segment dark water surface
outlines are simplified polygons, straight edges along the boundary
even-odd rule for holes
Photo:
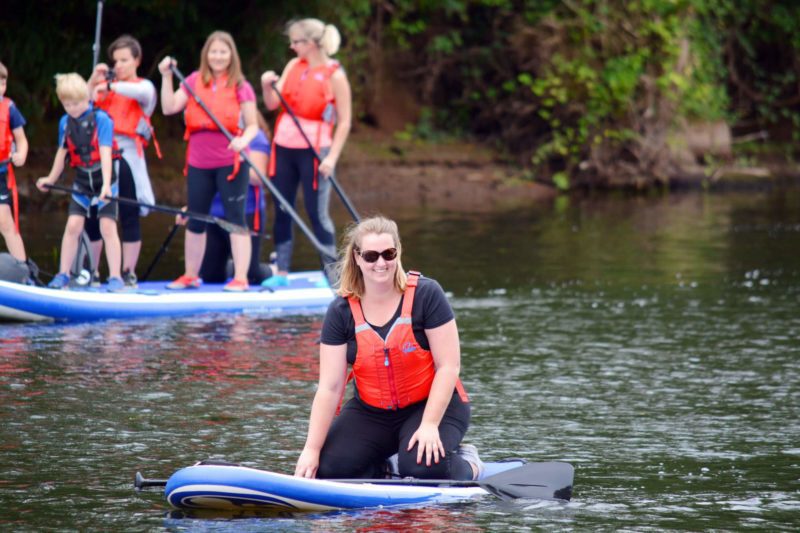
[[[504,213],[474,214],[421,211],[396,213],[405,239],[405,264],[438,279],[451,294],[462,337],[462,376],[473,401],[473,421],[468,437],[487,459],[567,460],[576,466],[575,496],[570,504],[484,499],[474,503],[419,509],[381,510],[276,518],[222,519],[171,514],[159,491],[133,492],[131,479],[138,469],[150,477],[166,477],[176,469],[210,457],[291,473],[304,437],[317,372],[316,351],[321,317],[211,316],[87,324],[0,324],[0,530],[159,530],[392,531],[629,530],[796,530],[800,507],[800,193],[782,192],[712,195],[694,194],[639,198],[564,199]],[[170,222],[149,217],[145,265],[166,234]],[[63,226],[45,232],[34,254],[47,269]],[[178,274],[181,243],[176,242],[158,277]],[[298,267],[315,267],[308,247],[300,250]]]

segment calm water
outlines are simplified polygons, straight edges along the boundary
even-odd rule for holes
[[[317,368],[316,356],[320,317],[272,319],[256,316],[223,316],[74,325],[0,324],[0,527],[4,530],[270,530],[303,531],[402,530],[461,531],[558,530],[796,530],[800,508],[800,193],[787,192],[715,195],[690,194],[642,198],[565,199],[504,213],[387,212],[400,220],[406,247],[405,264],[438,279],[451,294],[463,339],[462,377],[473,399],[473,424],[468,437],[490,459],[567,460],[576,466],[575,496],[571,504],[494,500],[430,508],[232,520],[173,515],[158,491],[134,493],[131,480],[138,469],[149,477],[165,477],[178,468],[211,456],[290,473],[303,442]],[[147,231],[152,236],[142,262],[147,263],[169,228],[169,219],[149,217]],[[49,269],[61,228],[43,234],[36,258]],[[157,277],[178,274],[178,241]],[[315,266],[307,249],[300,252],[300,266]]]

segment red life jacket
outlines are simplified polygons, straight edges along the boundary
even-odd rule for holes
[[[0,164],[7,163],[7,186],[12,196],[12,210],[15,222],[16,231],[19,233],[19,218],[18,195],[13,164],[10,160],[12,146],[14,139],[10,123],[10,109],[14,102],[10,99],[6,97],[0,103]]]
[[[69,162],[72,167],[89,168],[94,167],[101,163],[98,138],[98,130],[96,120],[96,110],[92,109],[85,117],[78,119],[68,116],[65,138],[69,155]],[[112,146],[112,159],[120,158],[120,153],[115,139]]]
[[[10,109],[13,104],[12,100],[6,97],[0,102],[0,163],[10,158],[12,145],[14,140],[10,122]]]
[[[110,91],[95,102],[97,107],[106,111],[114,121],[114,132],[134,139],[137,147],[137,153],[141,156],[144,148],[149,144],[149,138],[143,136],[138,127],[143,120],[150,132],[158,158],[162,156],[150,118],[145,114],[137,100],[122,95],[114,91]],[[141,82],[142,78],[136,78],[133,82]]]
[[[294,114],[298,117],[318,122],[316,133],[310,137],[314,150],[319,154],[321,135],[324,128],[333,130],[333,116],[326,120],[326,110],[331,106],[336,105],[331,82],[331,77],[340,66],[337,61],[331,60],[323,65],[310,68],[307,59],[299,59],[287,74],[281,94]],[[275,151],[270,156],[268,175],[271,177],[275,175]],[[291,121],[291,117],[286,116],[286,111],[282,108],[276,120],[275,131],[283,119]],[[314,165],[314,190],[317,190],[317,170],[319,162],[315,160]]]
[[[198,99],[202,101],[214,116],[234,137],[239,135],[242,131],[240,127],[241,106],[237,96],[238,84],[228,87],[228,76],[224,75],[206,84],[202,83],[202,78],[199,74],[196,79],[197,81],[192,88]],[[188,141],[190,134],[199,131],[221,131],[194,97],[189,96],[184,115],[186,127],[184,139]],[[233,171],[228,180],[234,179],[240,167],[240,159],[239,154],[234,154]],[[186,166],[184,170],[185,175],[188,170],[188,159],[189,153],[187,146]]]
[[[436,373],[433,357],[431,351],[422,349],[416,340],[412,328],[412,309],[416,288],[420,273],[411,271],[408,277],[400,316],[392,325],[385,342],[365,320],[359,300],[353,297],[348,299],[355,323],[355,333],[357,344],[357,353],[352,372],[360,399],[371,406],[386,409],[398,409],[427,399]],[[456,388],[463,402],[469,400],[459,379]]]

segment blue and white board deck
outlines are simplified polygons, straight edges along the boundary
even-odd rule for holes
[[[400,479],[397,484],[382,484],[370,483],[368,479],[358,483],[303,478],[240,466],[204,465],[200,464],[178,470],[168,479],[165,489],[165,497],[172,506],[181,509],[208,509],[230,511],[321,511],[429,504],[449,503],[475,499],[485,496],[490,493],[479,486],[428,486],[404,484]],[[484,478],[523,465],[523,461],[485,463]]]
[[[278,315],[317,312],[323,312],[335,296],[320,271],[289,273],[289,285],[270,289],[254,286],[247,292],[224,292],[221,284],[205,284],[198,289],[166,290],[167,281],[140,282],[138,289],[116,293],[106,292],[105,286],[93,289],[59,290],[0,281],[0,320],[25,320],[86,321],[148,317],[183,316],[208,313],[261,313]]]

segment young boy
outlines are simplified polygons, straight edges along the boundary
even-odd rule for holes
[[[7,86],[8,72],[5,66],[0,62],[0,232],[3,236],[9,252],[14,258],[21,262],[25,262],[27,258],[23,241],[19,232],[19,221],[18,198],[13,166],[21,166],[25,164],[28,151],[28,143],[24,130],[25,120],[11,99],[5,97]]]
[[[56,75],[56,93],[66,112],[59,122],[59,146],[49,175],[38,179],[36,184],[39,189],[46,192],[49,186],[56,182],[64,169],[65,157],[69,156],[70,164],[76,171],[69,208],[69,215],[62,241],[59,272],[47,286],[58,289],[68,289],[70,267],[77,252],[80,234],[83,230],[85,219],[91,216],[99,217],[101,234],[105,243],[106,258],[109,268],[108,291],[115,292],[126,290],[121,275],[121,247],[116,225],[117,203],[107,199],[118,193],[112,158],[119,158],[113,138],[113,121],[104,111],[94,109],[90,103],[88,84],[78,73]]]

